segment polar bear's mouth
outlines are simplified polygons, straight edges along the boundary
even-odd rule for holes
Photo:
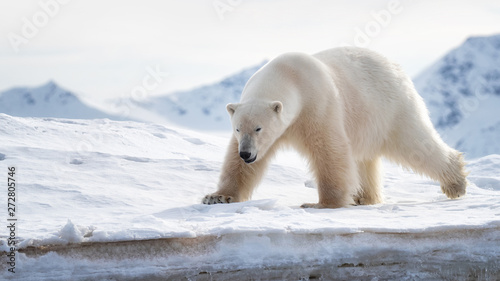
[[[248,164],[252,163],[256,160],[257,156],[257,153],[255,153],[255,155],[252,159],[252,153],[247,151],[243,151],[245,150],[239,152],[239,155],[244,162]]]
[[[244,159],[245,163],[249,164],[255,162],[255,161],[257,157],[256,155],[255,157],[254,157],[250,159],[245,159],[245,161]]]

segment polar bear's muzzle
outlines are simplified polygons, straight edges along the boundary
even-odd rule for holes
[[[257,154],[254,147],[252,139],[248,134],[245,134],[241,140],[239,146],[239,154],[242,159],[248,164],[252,163],[256,160],[257,156]]]

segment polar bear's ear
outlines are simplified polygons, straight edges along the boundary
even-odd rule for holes
[[[274,112],[279,113],[281,112],[283,108],[283,104],[279,101],[275,101],[270,104],[270,105]]]
[[[236,109],[239,105],[240,104],[236,104],[231,103],[227,104],[226,108],[228,112],[231,115],[229,116],[233,116],[234,113]]]

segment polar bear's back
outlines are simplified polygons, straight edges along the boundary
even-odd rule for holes
[[[363,100],[378,103],[386,107],[396,102],[402,102],[407,98],[413,98],[415,93],[408,92],[409,89],[414,89],[410,78],[404,73],[399,65],[392,62],[383,56],[377,53],[367,49],[355,47],[340,47],[327,50],[313,55],[317,59],[326,65],[331,71],[337,84],[342,88],[342,84],[350,84],[357,92]],[[400,107],[401,103],[396,105]]]
[[[369,108],[387,110],[405,107],[402,103],[408,100],[419,99],[411,81],[398,65],[390,61],[378,53],[363,48],[351,47],[340,47],[331,49],[312,55],[300,53],[287,53],[279,56],[268,63],[251,78],[243,91],[242,100],[257,98],[263,98],[279,100],[290,97],[291,89],[298,89],[303,92],[300,96],[304,107],[309,104],[306,99],[314,99],[313,105],[317,107],[333,98],[328,95],[337,94],[342,98],[358,105],[369,104]],[[331,92],[325,91],[324,87],[329,87],[332,81],[337,91]],[[252,91],[252,86],[256,85],[258,89],[262,89],[263,83],[267,92]],[[287,97],[282,96],[283,92],[287,92]]]
[[[359,150],[365,150],[369,148],[376,152],[386,142],[386,138],[391,136],[392,132],[400,127],[413,126],[412,124],[430,123],[428,112],[422,99],[416,91],[411,80],[403,71],[400,66],[377,53],[366,49],[354,47],[340,47],[321,52],[312,56],[325,64],[330,69],[343,101],[345,110],[350,112],[345,114],[345,127],[354,147]],[[371,151],[359,151],[363,155],[371,155]],[[408,114],[409,112],[418,114]]]

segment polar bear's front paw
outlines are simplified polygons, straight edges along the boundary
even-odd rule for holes
[[[209,204],[207,205],[216,204],[225,204],[234,202],[234,198],[231,196],[227,196],[215,194],[208,194],[210,195],[206,195],[202,201],[203,204]]]

